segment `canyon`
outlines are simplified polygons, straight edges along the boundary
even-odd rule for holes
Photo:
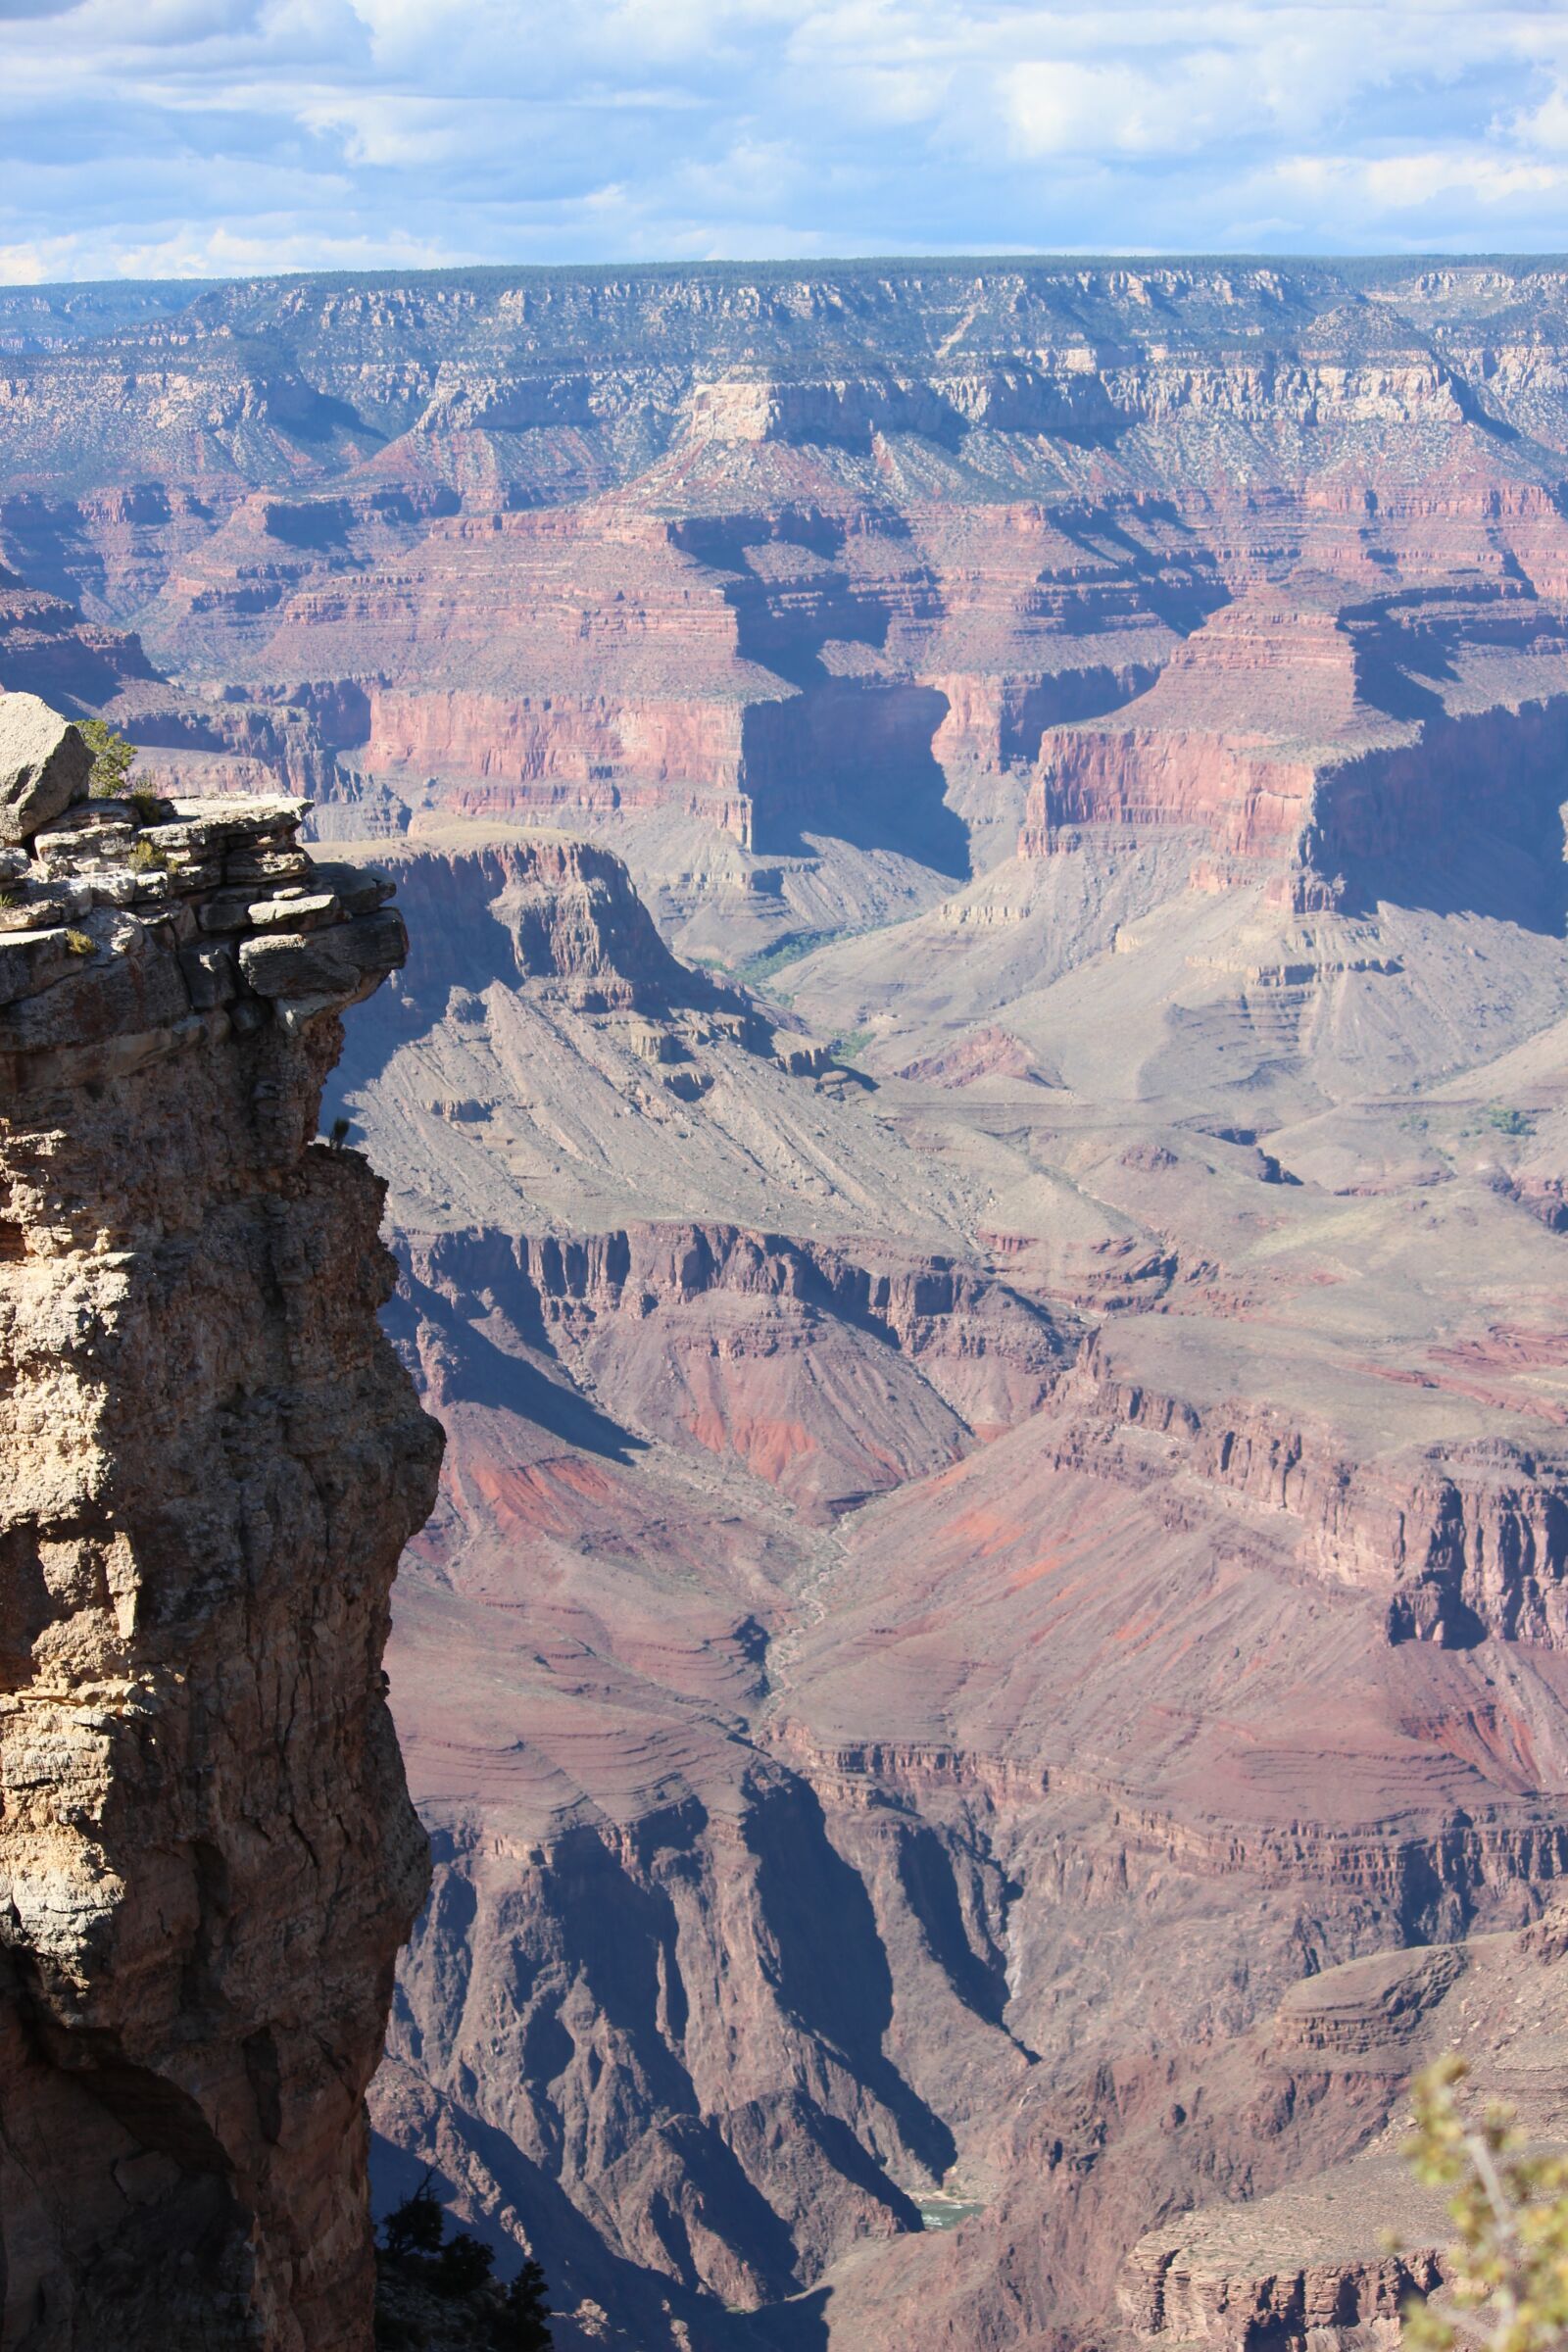
[[[341,1460],[324,1532],[279,1517],[211,1638],[274,1687],[230,1712],[219,1806],[305,1823],[299,1916],[328,1910],[347,1955],[313,1987],[337,2020],[331,2094],[250,1986],[281,2056],[282,2140],[248,2132],[240,2207],[332,2254],[267,2305],[256,2341],[348,2343],[366,2291],[353,2119],[420,1873],[373,1684],[391,1555],[407,1537],[386,1655],[392,1712],[434,1875],[400,1962],[369,2115],[382,2207],[432,2170],[463,2226],[546,2265],[564,2352],[1044,2352],[1186,2344],[1346,2352],[1396,2341],[1400,2297],[1441,2284],[1444,2228],[1397,2157],[1410,2068],[1454,2041],[1545,2137],[1563,2137],[1561,1889],[1568,1854],[1568,273],[1548,263],[1073,261],[488,271],[0,293],[0,687],[122,728],[210,892],[222,810],[276,852],[303,808],[314,864],[214,982],[173,943],[192,1044],[122,1065],[123,1016],[5,1053],[84,1052],[69,1204],[13,1176],[14,1282],[175,1286],[161,1328],[199,1393],[159,1402],[146,1306],[122,1348],[137,1406],[92,1497],[27,1507],[117,1591],[115,1478],[251,1455]],[[285,1781],[325,1738],[268,1711],[310,1649],[363,1776],[361,1841],[330,1904],[313,1879],[349,1816]],[[76,2014],[43,1976],[40,2099],[93,2098],[166,2163],[190,2160],[71,2071]],[[443,1470],[368,1315],[385,1292],[367,1159],[386,1182],[387,1337],[447,1436]],[[86,1565],[18,1553],[12,1584],[91,1617]],[[179,1727],[204,1722],[179,1612],[152,1666]],[[282,1288],[235,1302],[211,1262],[220,1227],[242,1286],[267,1219]],[[124,945],[129,897],[79,918],[155,992],[161,950]],[[24,1167],[65,1152],[12,1061]],[[179,1899],[279,1928],[210,1830],[235,1890]],[[92,1747],[111,1875],[119,1749],[106,1718]],[[129,1130],[159,1136],[142,1210],[122,1208]],[[86,977],[62,964],[4,1009],[22,1025]],[[83,1345],[39,1298],[43,1383]],[[220,1433],[236,1382],[287,1425]],[[355,1148],[311,1148],[318,1087]],[[70,1847],[32,1795],[14,1834]],[[145,1531],[177,1585],[191,1535]],[[80,849],[22,891],[80,887]],[[149,2165],[150,2231],[177,2190]]]

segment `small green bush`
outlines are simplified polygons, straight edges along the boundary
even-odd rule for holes
[[[94,718],[78,722],[79,731],[94,755],[88,789],[93,798],[117,798],[122,796],[127,771],[137,756],[137,748],[102,720]]]
[[[1535,1122],[1531,1116],[1517,1108],[1498,1104],[1489,1107],[1485,1115],[1489,1125],[1499,1133],[1513,1137],[1528,1137],[1534,1133]]]
[[[95,943],[89,935],[78,929],[69,929],[66,934],[66,947],[71,954],[77,956],[90,956],[96,952]]]
[[[137,840],[130,851],[128,862],[133,870],[140,872],[163,869],[165,860],[153,843],[143,838]]]

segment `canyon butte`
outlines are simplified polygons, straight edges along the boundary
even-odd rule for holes
[[[365,2085],[381,2208],[430,2175],[461,2227],[547,2269],[562,2352],[1368,2352],[1397,2343],[1403,2297],[1440,2284],[1446,2225],[1398,2157],[1411,2068],[1454,2045],[1543,2138],[1568,2139],[1568,264],[1067,261],[493,271],[0,291],[0,1171],[3,1955],[0,2182],[8,2343],[368,2345]],[[72,720],[99,715],[141,747],[127,799],[90,801]]]

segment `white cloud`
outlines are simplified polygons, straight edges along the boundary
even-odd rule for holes
[[[1527,148],[1552,153],[1568,152],[1568,85],[1556,81],[1535,107],[1517,113],[1501,126],[1514,142]]]
[[[1366,207],[1382,218],[1402,216],[1446,200],[1471,208],[1492,208],[1519,200],[1560,197],[1568,187],[1568,165],[1468,149],[1412,152],[1379,159],[1348,157],[1292,158],[1278,167],[1277,179],[1309,199],[1330,199],[1342,209]]]
[[[338,143],[345,164],[410,170],[474,153],[476,134],[486,147],[504,132],[505,102],[487,110],[451,100],[355,90],[300,92],[290,108],[300,124]]]
[[[1002,103],[1016,148],[1024,155],[1181,156],[1203,150],[1224,136],[1257,101],[1250,62],[1210,49],[1180,60],[1164,75],[1131,64],[1086,65],[1073,60],[1033,61],[1013,68],[1002,77]]]
[[[0,0],[0,113],[11,169],[0,191],[0,275],[395,264],[420,259],[553,259],[942,249],[1450,246],[1559,246],[1568,126],[1568,9],[1552,0]]]
[[[270,221],[263,219],[248,233],[222,225],[204,231],[176,230],[161,238],[125,248],[119,258],[118,274],[129,277],[221,277],[302,270],[349,270],[390,267],[422,269],[455,264],[464,258],[435,241],[400,234],[387,239],[371,235],[338,236],[284,220]]]

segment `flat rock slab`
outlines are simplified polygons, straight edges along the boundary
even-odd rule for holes
[[[173,799],[166,804],[173,810],[173,822],[243,833],[298,824],[314,804],[285,796],[235,796]]]
[[[270,931],[290,931],[309,932],[336,922],[342,913],[341,904],[333,893],[316,893],[291,898],[264,900],[250,903],[247,908],[248,920],[254,927]]]
[[[302,1000],[331,997],[356,990],[370,972],[391,969],[406,958],[408,942],[401,916],[389,908],[354,919],[325,933],[293,933],[246,940],[239,949],[240,967],[247,984],[260,996]]]

